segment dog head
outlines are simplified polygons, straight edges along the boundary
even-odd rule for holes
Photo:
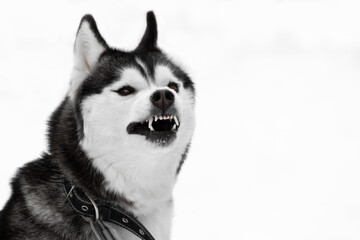
[[[128,170],[137,172],[139,176],[151,173],[151,168],[158,165],[171,166],[180,165],[190,143],[194,128],[194,108],[195,94],[194,85],[189,76],[164,53],[157,45],[157,24],[153,12],[148,12],[146,30],[137,48],[132,51],[124,51],[109,47],[99,32],[93,17],[89,15],[83,17],[78,30],[74,48],[74,64],[68,98],[74,107],[76,114],[77,130],[80,146],[86,154],[92,159],[94,164],[105,176],[121,174]],[[161,162],[162,156],[167,156],[168,160]],[[107,179],[108,183],[112,181]]]

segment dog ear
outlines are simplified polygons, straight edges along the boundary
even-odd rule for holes
[[[78,29],[74,46],[74,64],[71,79],[69,95],[73,99],[78,88],[83,81],[86,77],[93,69],[102,53],[109,48],[107,44],[103,38],[98,30],[96,23],[93,17],[88,14],[82,18]]]
[[[152,11],[149,11],[147,14],[147,26],[144,34],[141,41],[136,49],[138,51],[146,51],[157,50],[157,34],[158,36],[157,29],[157,24],[156,20],[155,15]]]
[[[98,30],[96,23],[93,17],[88,14],[83,17],[80,23],[79,29],[78,29],[75,42],[74,49],[74,63],[75,67],[84,71],[89,72],[91,71],[100,56],[108,47],[108,46]]]

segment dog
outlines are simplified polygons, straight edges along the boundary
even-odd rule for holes
[[[146,239],[169,240],[171,235],[171,221],[173,213],[172,191],[189,149],[195,125],[195,85],[187,73],[167,56],[157,45],[158,32],[156,18],[151,10],[147,15],[147,24],[145,32],[138,46],[133,51],[123,51],[109,46],[101,35],[94,19],[91,15],[85,15],[80,22],[74,46],[74,62],[69,89],[65,97],[57,109],[52,114],[48,123],[48,150],[38,159],[28,163],[18,170],[12,181],[12,194],[0,214],[0,235],[2,240],[43,240],[47,239],[57,240],[120,239],[125,240]]]

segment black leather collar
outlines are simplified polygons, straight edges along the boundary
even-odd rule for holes
[[[64,176],[63,181],[64,191],[71,206],[74,210],[76,212],[83,217],[90,220],[92,224],[98,221],[103,221],[113,223],[129,231],[143,240],[155,240],[148,230],[133,216],[122,208],[111,206],[111,204],[106,202],[94,201],[85,193],[75,186]],[[94,231],[93,225],[92,227],[93,231]]]

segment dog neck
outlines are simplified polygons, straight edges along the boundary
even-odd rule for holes
[[[141,215],[148,214],[159,206],[164,204],[172,199],[172,192],[176,179],[176,172],[181,156],[180,149],[175,148],[171,151],[163,152],[165,151],[147,150],[146,148],[141,151],[137,150],[127,149],[125,155],[116,154],[116,152],[110,150],[111,154],[105,154],[93,159],[93,166],[100,171],[104,177],[105,183],[104,187],[109,192],[113,192],[127,199],[127,201],[132,203],[131,208],[135,215]]]

